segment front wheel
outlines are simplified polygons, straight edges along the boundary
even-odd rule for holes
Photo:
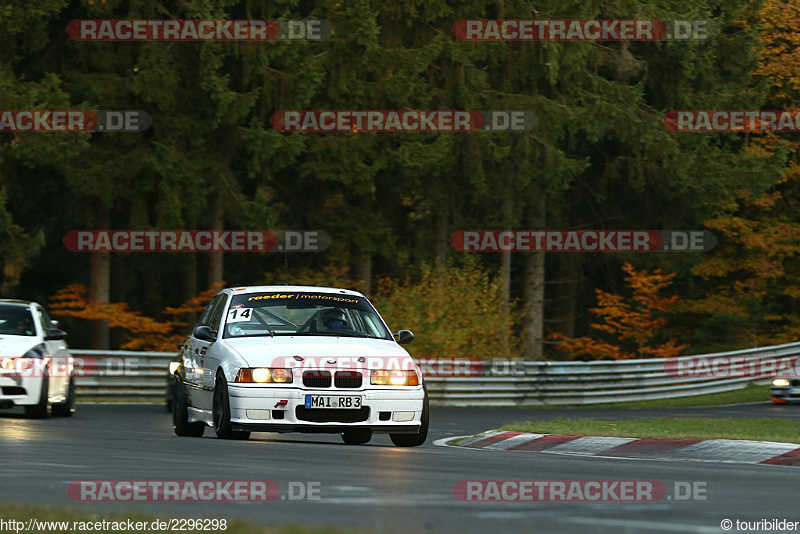
[[[24,407],[26,417],[34,419],[42,419],[48,417],[49,413],[49,375],[44,374],[40,391],[40,396],[36,405],[29,405]]]
[[[175,376],[172,389],[173,399],[172,405],[173,429],[176,435],[184,437],[202,437],[206,425],[201,422],[188,422],[188,404],[184,386],[179,376]]]
[[[52,415],[58,417],[70,417],[76,412],[76,397],[74,377],[70,377],[66,398],[64,402],[57,404],[52,407]]]
[[[422,445],[426,441],[429,427],[429,402],[427,388],[425,388],[425,396],[424,396],[420,430],[417,434],[390,434],[390,438],[394,445],[401,447],[414,447]]]
[[[230,419],[230,407],[227,381],[222,371],[218,372],[214,390],[212,411],[213,421],[213,427],[217,437],[222,439],[245,440],[249,439],[251,431],[233,431]]]

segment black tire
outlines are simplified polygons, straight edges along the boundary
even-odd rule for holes
[[[52,406],[52,415],[58,417],[71,417],[76,412],[76,395],[74,377],[70,377],[67,393],[67,399],[63,402]]]
[[[42,386],[40,392],[40,397],[38,403],[35,405],[29,405],[24,407],[26,417],[33,419],[42,419],[48,417],[50,409],[49,400],[49,375],[45,374],[42,380]]]
[[[166,410],[168,413],[172,413],[173,409],[174,401],[174,380],[168,380],[167,387],[167,392],[165,404]]]
[[[415,447],[424,444],[427,438],[429,423],[429,400],[427,390],[425,387],[425,396],[424,396],[420,430],[417,434],[390,434],[390,438],[393,444],[399,447]]]
[[[173,400],[172,405],[173,429],[176,435],[184,437],[202,437],[206,426],[203,422],[188,422],[188,404],[185,389],[180,377],[175,376],[172,389]]]
[[[344,442],[349,445],[359,445],[368,443],[371,439],[373,434],[372,430],[366,429],[353,429],[341,433],[341,436]]]
[[[230,407],[227,381],[223,373],[219,371],[216,378],[213,398],[212,413],[213,427],[217,437],[222,439],[243,440],[249,439],[251,431],[233,431],[230,419]]]

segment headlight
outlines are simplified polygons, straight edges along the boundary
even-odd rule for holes
[[[245,383],[292,383],[293,377],[291,369],[279,368],[243,368],[239,370],[236,378],[236,382]]]
[[[790,381],[788,379],[784,378],[776,378],[772,381],[772,385],[778,387],[786,387],[790,385]]]
[[[415,371],[383,370],[373,370],[371,374],[370,384],[375,385],[411,386],[419,386],[419,379]]]
[[[36,364],[34,359],[23,357],[19,357],[17,358],[4,358],[0,364],[0,366],[4,371],[23,372],[34,368]]]

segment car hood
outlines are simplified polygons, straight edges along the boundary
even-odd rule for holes
[[[387,368],[383,364],[398,368],[413,369],[413,361],[407,352],[394,341],[362,338],[293,336],[277,336],[275,337],[254,337],[234,339],[225,339],[225,343],[252,367],[277,367],[322,368],[332,367],[347,368],[369,367],[374,368]],[[366,358],[367,362],[357,362],[360,357]]]
[[[41,343],[40,338],[33,336],[23,336],[5,335],[0,335],[0,357],[16,357],[24,355],[27,351]]]

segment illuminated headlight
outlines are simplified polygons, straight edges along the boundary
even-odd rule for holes
[[[35,361],[32,359],[24,357],[20,357],[18,358],[5,358],[0,362],[0,366],[4,371],[21,372],[27,371],[35,367]]]
[[[169,372],[171,376],[173,374],[177,371],[180,366],[180,362],[174,362],[174,361],[169,363]]]
[[[271,374],[270,369],[266,368],[255,368],[251,370],[251,374],[253,382],[262,383],[266,383],[271,381]]]
[[[778,387],[787,387],[790,385],[790,381],[788,379],[784,378],[776,378],[772,381],[772,385]]]
[[[370,383],[373,385],[411,386],[419,386],[419,379],[415,371],[383,370],[372,370]]]
[[[253,383],[292,383],[293,377],[291,369],[279,368],[243,368],[239,370],[236,378],[236,382]]]

